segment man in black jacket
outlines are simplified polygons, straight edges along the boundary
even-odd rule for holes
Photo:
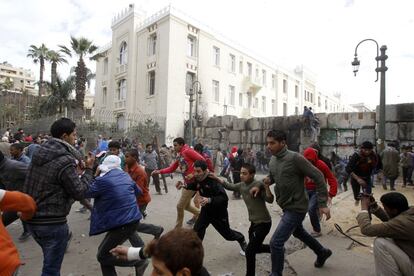
[[[70,239],[70,235],[66,218],[70,211],[71,207],[75,200],[82,200],[92,178],[92,169],[95,157],[89,156],[86,162],[86,169],[80,178],[75,168],[83,162],[81,154],[74,147],[76,136],[76,124],[67,118],[61,118],[53,123],[50,131],[53,137],[46,142],[34,153],[23,188],[23,192],[29,195],[36,201],[37,209],[35,214],[31,220],[27,221],[28,228],[36,242],[41,246],[44,258],[42,272],[42,276],[51,276],[60,275],[60,270],[66,248]]]
[[[200,195],[200,204],[202,207],[198,218],[194,226],[194,230],[202,241],[206,230],[210,223],[227,241],[238,241],[243,252],[245,251],[247,244],[242,233],[236,231],[230,228],[227,208],[228,206],[228,197],[222,185],[217,181],[215,177],[209,177],[209,172],[207,168],[207,163],[203,160],[197,160],[194,164],[194,173],[195,181],[186,185],[182,183],[177,183],[177,188],[185,187],[190,190],[199,191]]]

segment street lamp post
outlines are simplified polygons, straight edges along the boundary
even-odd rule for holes
[[[377,54],[375,59],[377,62],[377,66],[375,70],[377,74],[377,79],[374,81],[377,82],[378,80],[378,73],[380,73],[380,99],[379,114],[378,137],[378,143],[379,151],[382,151],[384,149],[385,135],[385,110],[386,102],[385,97],[386,93],[385,84],[385,73],[388,69],[385,64],[385,62],[388,57],[385,53],[387,49],[386,45],[382,45],[380,49],[376,40],[372,39],[365,39],[358,43],[355,49],[354,59],[352,63],[354,69],[353,71],[355,76],[359,69],[360,61],[358,60],[357,53],[358,46],[362,43],[366,41],[371,41],[375,43],[377,47]]]
[[[201,88],[201,83],[198,81],[194,81],[190,89],[189,94],[190,98],[189,99],[189,124],[190,134],[189,143],[187,143],[191,146],[192,145],[193,135],[193,119],[192,110],[193,102],[196,101],[195,116],[196,119],[198,119],[198,112],[199,96],[200,98],[202,93]],[[196,99],[193,99],[195,95]]]

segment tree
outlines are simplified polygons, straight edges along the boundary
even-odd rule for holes
[[[45,63],[48,59],[48,53],[49,51],[47,47],[43,44],[42,43],[40,47],[34,46],[36,45],[31,45],[28,51],[27,57],[33,58],[32,59],[35,64],[39,63],[40,64],[39,83],[39,97],[41,97],[43,93],[43,75],[45,68]]]
[[[48,53],[48,60],[50,61],[51,65],[51,83],[54,84],[55,84],[57,77],[57,65],[63,63],[68,63],[67,61],[62,54],[66,54],[70,56],[70,50],[65,47],[61,47],[61,49],[56,51],[54,50],[50,50]]]
[[[2,91],[4,92],[12,89],[14,85],[13,81],[8,77],[7,77],[4,82],[0,84],[1,90]]]
[[[86,66],[84,62],[84,57],[89,55],[91,60],[95,60],[101,56],[98,54],[94,55],[98,47],[94,45],[92,41],[86,38],[82,37],[79,38],[71,37],[71,45],[72,51],[78,55],[79,57],[75,71],[76,81],[75,87],[76,95],[76,103],[77,107],[83,110],[84,99],[86,87],[87,77],[87,70]],[[60,47],[65,47],[64,45]]]
[[[87,87],[89,90],[91,82],[91,81],[96,78],[96,74],[92,72],[89,68],[86,68],[87,73],[86,78]],[[70,75],[76,76],[74,75],[76,71],[76,67],[72,67],[70,71]]]
[[[49,114],[63,113],[64,107],[70,107],[73,101],[70,98],[71,95],[75,87],[75,82],[74,78],[70,75],[66,80],[62,80],[57,74],[55,83],[47,82],[47,86],[51,93],[47,100],[44,103],[43,109]]]

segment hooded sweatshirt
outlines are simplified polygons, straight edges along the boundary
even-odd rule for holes
[[[87,168],[81,177],[78,176],[76,169],[76,159],[78,158],[76,149],[67,143],[59,139],[52,138],[46,142],[34,153],[31,164],[29,166],[27,176],[23,188],[23,192],[29,195],[35,200],[37,207],[35,215],[28,223],[35,224],[53,224],[66,223],[66,216],[69,214],[71,207],[75,200],[80,200],[84,198],[84,193],[88,188],[88,184],[92,179],[92,170]]]
[[[329,186],[329,197],[333,198],[337,193],[337,181],[336,179],[327,165],[323,161],[318,158],[318,155],[315,149],[309,147],[309,148],[305,149],[304,153],[303,154],[305,158],[309,161],[322,173],[324,177],[327,181]],[[316,190],[316,185],[314,181],[310,178],[309,177],[305,177],[305,185],[307,190],[311,190],[312,191]]]
[[[205,161],[204,157],[202,156],[193,149],[192,150],[189,146],[185,144],[181,149],[176,158],[174,162],[167,168],[160,170],[161,175],[162,174],[166,174],[173,173],[180,165],[180,168],[182,172],[184,177],[184,182],[189,183],[194,181],[192,176],[194,171],[194,162],[198,160],[201,160]]]

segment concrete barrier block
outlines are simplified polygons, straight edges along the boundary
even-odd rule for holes
[[[328,114],[324,113],[318,113],[314,115],[319,119],[320,129],[321,127],[321,129],[329,127],[328,126]]]
[[[376,133],[375,129],[359,129],[358,131],[357,129],[356,140],[356,144],[357,146],[361,145],[364,141],[370,141],[370,142],[375,144],[376,138]]]
[[[289,130],[288,139],[288,143],[292,145],[295,144],[299,144],[303,146],[304,148],[308,147],[315,142],[315,137],[313,136],[308,136],[307,133],[305,134],[304,130],[301,130],[298,129],[294,130]]]
[[[261,118],[262,120],[262,125],[263,129],[273,129],[273,123],[276,117],[264,117],[266,118]]]
[[[336,148],[336,152],[339,157],[344,158],[348,158],[353,155],[356,152],[356,148],[352,146],[339,146]],[[330,155],[325,155],[328,156]]]
[[[241,132],[239,131],[230,131],[229,136],[229,138],[228,139],[231,144],[240,144],[241,142]]]
[[[229,148],[229,144],[228,141],[224,141],[226,142],[221,142],[219,145],[220,149],[223,150],[227,150]]]
[[[247,131],[240,131],[241,137],[241,143],[243,144],[247,144],[251,143],[248,138],[249,138],[248,135]]]
[[[247,120],[247,129],[252,131],[255,130],[261,130],[262,128],[262,120],[261,122],[260,118],[251,118]]]
[[[400,123],[399,126],[399,132],[398,137],[399,135],[399,140],[414,140],[414,122],[410,122],[408,123]]]
[[[217,127],[213,128],[210,129],[212,129],[211,138],[214,139],[220,139],[222,135],[221,128]]]
[[[233,127],[232,125],[233,130],[246,130],[246,125],[247,119],[241,118],[237,118],[233,120]]]
[[[337,144],[340,145],[344,145],[351,146],[355,145],[355,134],[354,130],[342,130],[342,129],[337,131]]]
[[[256,152],[264,150],[264,146],[260,144],[252,144],[252,148],[254,152]]]
[[[237,120],[237,117],[232,115],[225,115],[223,116],[222,117],[221,122],[221,126],[228,128],[233,128],[233,123],[236,118]]]
[[[392,123],[390,122],[385,124],[385,139],[388,140],[398,140],[398,136],[399,132],[398,127],[398,123]],[[378,133],[377,134],[378,136]]]
[[[288,123],[286,117],[281,117],[279,116],[274,118],[273,123],[272,129],[279,130],[281,130],[286,131],[288,128]]]
[[[214,128],[205,128],[205,133],[204,131],[205,135],[204,137],[206,138],[211,137],[213,132]]]
[[[406,103],[404,104],[386,105],[385,116],[386,122],[407,122],[414,121],[414,103]],[[379,106],[377,106],[376,109],[376,120],[378,123],[379,119]]]
[[[334,129],[321,129],[320,133],[319,140],[320,145],[327,146],[332,146],[336,145],[337,141],[337,131]]]
[[[263,137],[263,131],[261,130],[255,130],[257,131],[253,131],[251,132],[252,138],[251,138],[252,143],[259,144],[264,144]]]
[[[375,112],[356,112],[354,113],[333,113],[328,115],[328,128],[335,129],[352,129],[367,128],[371,128],[375,127]]]
[[[322,154],[326,157],[330,158],[331,152],[336,152],[336,147],[334,146],[321,146],[322,152]]]
[[[221,124],[222,117],[220,116],[214,116],[210,118],[207,121],[207,127],[221,127],[222,123]]]

